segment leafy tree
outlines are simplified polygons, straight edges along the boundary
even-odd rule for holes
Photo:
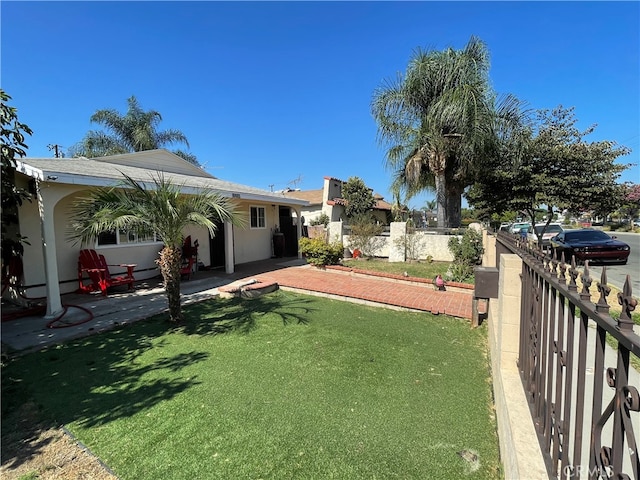
[[[435,187],[438,210],[438,227],[460,226],[461,196],[466,186],[472,184],[474,176],[482,170],[481,162],[486,156],[499,154],[499,146],[509,135],[511,128],[522,123],[520,102],[510,95],[498,100],[491,88],[488,75],[489,55],[485,44],[476,37],[472,37],[462,50],[427,51],[417,50],[409,62],[406,74],[386,83],[375,91],[372,103],[372,113],[378,124],[378,135],[380,142],[389,147],[386,156],[387,167],[403,178],[408,192],[412,194]]]
[[[17,232],[18,216],[17,208],[26,200],[31,200],[31,194],[24,189],[17,186],[15,182],[15,174],[17,163],[17,159],[25,156],[28,147],[25,142],[25,135],[31,135],[32,131],[28,126],[18,120],[17,109],[7,104],[11,98],[4,90],[0,89],[1,141],[1,214],[2,220],[1,237],[2,260],[3,268],[8,265],[12,256],[21,256],[23,252],[23,244],[27,241]]]
[[[112,109],[98,110],[90,117],[90,121],[104,126],[108,132],[90,130],[83,140],[71,148],[69,152],[73,157],[84,156],[89,158],[158,149],[174,143],[183,144],[189,146],[186,136],[180,131],[174,129],[158,131],[158,126],[162,118],[161,114],[154,110],[144,111],[135,97],[134,95],[128,99],[128,111],[123,115]],[[177,149],[175,154],[194,164],[199,165],[195,156]]]
[[[394,222],[404,222],[410,220],[410,209],[406,202],[402,200],[402,190],[398,188],[392,188],[394,200],[391,207],[391,215]]]
[[[573,107],[568,109],[559,106],[555,110],[539,110],[537,131],[532,131],[523,156],[495,162],[485,168],[485,173],[467,194],[469,203],[484,213],[491,212],[500,214],[512,210],[524,212],[535,223],[540,208],[544,206],[547,217],[547,223],[551,222],[555,212],[565,210],[580,212],[590,211],[599,216],[605,216],[621,204],[624,188],[616,182],[620,174],[627,166],[614,163],[617,158],[628,153],[629,149],[610,141],[587,142],[584,138],[595,130],[595,125],[583,131],[577,130]]]
[[[375,205],[375,199],[373,196],[372,190],[366,186],[363,180],[358,177],[350,177],[346,183],[342,187],[342,195],[346,202],[345,209],[345,213],[348,218],[352,219],[356,217],[361,217],[371,211]]]
[[[162,172],[153,177],[154,186],[149,188],[124,174],[124,179],[116,188],[98,188],[90,191],[87,197],[77,199],[72,208],[70,237],[78,242],[85,243],[92,241],[102,232],[117,229],[123,229],[145,235],[153,233],[165,244],[157,261],[160,268],[168,301],[170,320],[179,323],[183,320],[180,299],[180,271],[182,248],[184,237],[183,230],[189,225],[197,225],[207,228],[211,236],[215,235],[217,221],[229,221],[241,227],[246,221],[238,212],[231,200],[211,190],[203,190],[196,194],[190,195],[183,194],[180,187],[165,179]]]
[[[351,225],[349,240],[349,245],[352,249],[360,251],[363,257],[373,257],[384,242],[379,236],[383,233],[384,226],[373,222],[371,218],[366,216],[360,216],[355,218]]]
[[[623,185],[624,190],[623,199],[623,203],[620,209],[625,216],[630,219],[638,218],[640,214],[640,184],[633,184],[629,183]]]

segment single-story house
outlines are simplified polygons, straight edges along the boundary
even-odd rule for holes
[[[302,209],[301,214],[305,221],[304,224],[308,226],[313,221],[318,220],[322,213],[326,214],[330,221],[342,221],[346,222],[345,209],[346,201],[342,195],[342,188],[345,182],[341,180],[331,177],[324,177],[323,189],[311,190],[294,190],[290,189],[282,191],[282,195],[290,199],[296,199],[308,201],[308,205]],[[373,209],[373,212],[377,220],[384,225],[389,225],[391,217],[391,204],[385,201],[381,195],[374,193],[373,195],[376,202]]]
[[[278,230],[284,234],[284,256],[299,256],[298,239],[301,235],[301,222],[294,221],[308,202],[264,190],[222,180],[166,150],[155,150],[97,158],[24,158],[19,160],[16,173],[16,183],[34,193],[34,200],[23,204],[18,210],[19,223],[16,230],[30,242],[24,246],[23,265],[23,281],[28,298],[47,297],[47,316],[53,316],[62,310],[60,294],[76,291],[78,287],[78,258],[80,249],[88,247],[75,244],[69,239],[69,213],[74,201],[93,187],[117,186],[126,175],[148,186],[153,186],[153,177],[160,171],[166,180],[180,186],[184,193],[196,192],[200,189],[209,189],[236,200],[239,211],[247,217],[247,227],[239,228],[229,224],[220,224],[215,237],[211,239],[206,229],[193,227],[184,233],[199,242],[198,264],[205,267],[223,269],[228,273],[233,273],[235,265],[271,258],[274,254],[273,237]],[[131,232],[113,232],[97,239],[94,245],[88,245],[106,257],[107,264],[136,264],[134,272],[137,281],[157,276],[159,271],[155,262],[163,244],[154,238],[139,238]],[[117,267],[112,267],[115,274],[120,273]]]

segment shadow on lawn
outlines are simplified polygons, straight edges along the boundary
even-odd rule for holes
[[[2,463],[16,467],[30,457],[37,454],[45,445],[36,443],[24,449],[25,439],[34,438],[40,428],[63,425],[74,422],[83,428],[94,427],[147,410],[159,403],[173,398],[201,382],[184,371],[188,366],[208,359],[209,352],[195,350],[177,352],[171,339],[170,334],[220,335],[235,332],[247,334],[256,328],[258,319],[266,318],[287,324],[307,324],[310,299],[281,292],[252,299],[215,299],[184,307],[185,323],[179,326],[168,326],[166,315],[161,315],[107,332],[17,358],[2,368]],[[25,412],[25,405],[31,405],[29,412]]]
[[[248,334],[257,326],[257,320],[268,317],[281,321],[283,325],[296,324],[308,324],[308,316],[313,310],[310,306],[310,300],[298,295],[291,295],[282,291],[278,291],[257,298],[247,299],[239,298],[223,299],[219,298],[189,306],[185,311],[185,324],[175,328],[187,334],[208,335],[223,334],[233,332]]]

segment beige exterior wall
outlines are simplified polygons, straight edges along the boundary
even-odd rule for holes
[[[78,255],[81,248],[92,248],[104,255],[109,265],[136,264],[134,275],[138,281],[154,277],[160,274],[155,262],[162,247],[162,242],[120,244],[100,246],[96,245],[82,246],[73,243],[68,237],[69,213],[73,203],[82,193],[87,191],[85,187],[70,185],[57,185],[44,188],[42,192],[44,205],[56,205],[53,209],[57,265],[61,294],[70,293],[78,289]],[[235,257],[232,264],[240,264],[270,258],[272,254],[272,237],[275,226],[278,222],[278,206],[270,203],[244,201],[239,204],[239,209],[247,218],[246,228],[234,227],[234,238]],[[29,287],[25,293],[30,299],[46,296],[46,278],[44,265],[43,236],[37,200],[32,202],[25,202],[19,211],[21,234],[28,237],[30,245],[26,245],[23,258],[24,268],[24,284]],[[198,260],[206,266],[210,265],[209,233],[207,229],[198,227],[190,227],[185,230],[185,235],[192,235],[192,241],[199,240]],[[251,206],[265,207],[266,229],[250,229],[248,220]],[[120,267],[110,267],[110,273],[117,274],[126,270]]]
[[[301,211],[301,215],[304,219],[304,225],[310,226],[312,221],[319,219],[323,211],[322,206],[318,205],[308,207],[304,207]]]

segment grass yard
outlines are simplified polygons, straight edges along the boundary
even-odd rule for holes
[[[431,262],[422,261],[420,262],[390,262],[386,259],[380,259],[372,258],[370,259],[343,259],[342,264],[347,267],[401,275],[405,272],[410,276],[419,278],[434,279],[439,273],[444,278],[452,262],[435,261]]]
[[[16,428],[7,412],[32,399],[43,417],[67,427],[122,479],[390,479],[491,479],[502,478],[493,410],[485,328],[471,329],[468,322],[444,316],[396,311],[280,291],[251,300],[213,300],[185,307],[186,326],[171,328],[163,316],[16,359],[2,369],[3,430]]]

